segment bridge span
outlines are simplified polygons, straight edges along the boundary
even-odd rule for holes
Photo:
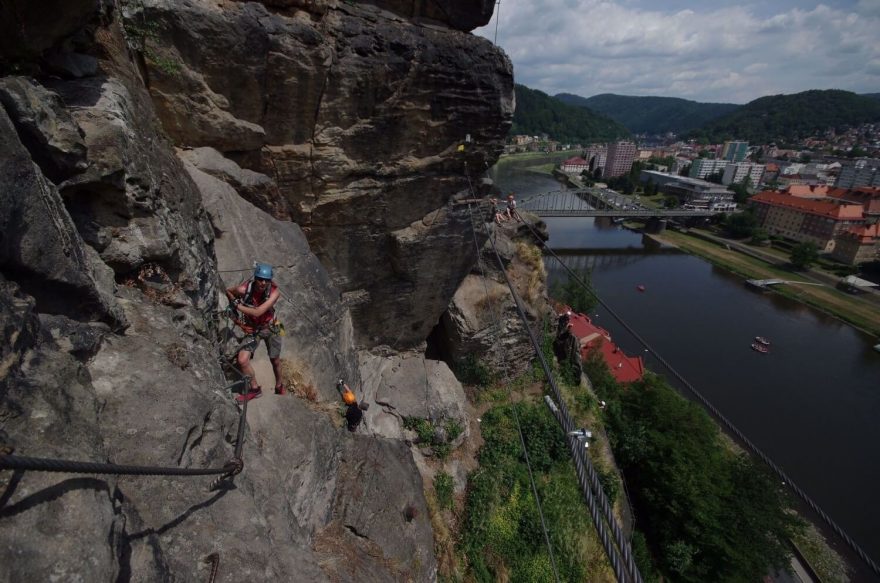
[[[629,197],[608,189],[588,188],[586,189],[550,191],[524,199],[520,204],[521,208],[542,217],[594,217],[669,218],[708,218],[722,213],[725,211],[702,209],[655,209],[640,204],[638,197]]]

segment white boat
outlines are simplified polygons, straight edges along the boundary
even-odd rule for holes
[[[876,351],[880,352],[880,344],[878,344],[873,347]]]

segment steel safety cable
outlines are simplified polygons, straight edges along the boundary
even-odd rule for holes
[[[598,534],[608,555],[619,581],[627,581],[627,577],[635,583],[641,583],[642,579],[633,558],[629,545],[610,511],[603,513],[615,534],[617,547],[610,541],[599,513],[586,472],[578,471],[579,480]],[[534,350],[541,364],[556,399],[560,413],[557,418],[569,438],[575,426],[571,419],[564,401],[538,343],[530,327],[519,297],[514,288],[507,274],[500,256],[486,224],[483,225],[487,238],[490,242],[501,272],[505,279]],[[580,445],[573,448],[570,438],[569,443],[575,463],[587,466],[595,473],[589,459],[579,458]],[[607,509],[607,500],[597,479],[596,483],[598,495],[604,500]],[[472,196],[476,196],[469,176],[467,176]],[[621,564],[620,553],[624,554],[625,567]]]
[[[584,465],[584,461],[577,452],[581,447],[580,442],[569,433],[575,428],[568,413],[567,408],[538,342],[528,324],[528,320],[520,299],[513,286],[504,268],[503,262],[493,240],[489,238],[500,269],[511,292],[520,318],[524,324],[534,351],[541,365],[552,391],[556,397],[556,405],[559,411],[557,419],[565,432],[575,465]],[[621,559],[621,552],[608,535],[598,506],[594,497],[589,483],[583,471],[579,470],[577,474],[595,527],[617,578],[621,583],[629,581],[640,582],[641,578],[634,563],[624,566]],[[631,576],[627,571],[634,572],[636,576]]]
[[[525,439],[523,433],[517,406],[513,399],[510,386],[506,355],[502,346],[501,361],[505,384],[513,413],[524,457],[527,467],[530,483],[539,515],[542,529],[556,582],[559,583],[559,577],[557,565],[544,514],[540,496],[538,492]],[[492,309],[491,300],[482,263],[472,208],[472,204],[468,203],[472,235],[486,295],[486,300],[493,317],[497,318],[497,329],[500,333],[500,314],[495,313]],[[496,333],[496,342],[499,335]]]
[[[829,516],[768,456],[749,439],[700,392],[690,383],[620,316],[574,271],[557,255],[553,249],[545,245],[543,240],[528,223],[525,223],[542,248],[549,253],[582,288],[592,295],[612,317],[652,354],[657,361],[677,379],[729,430],[735,435],[756,455],[772,469],[810,508],[814,510],[875,573],[880,575],[880,566]]]

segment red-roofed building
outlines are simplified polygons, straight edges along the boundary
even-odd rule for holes
[[[563,172],[568,173],[579,174],[585,170],[588,170],[589,166],[589,162],[583,158],[579,157],[573,157],[563,161],[560,167]]]
[[[596,350],[600,351],[603,358],[616,380],[623,383],[636,381],[641,379],[645,371],[642,357],[629,357],[615,344],[611,340],[610,334],[602,328],[596,325],[584,314],[573,313],[569,318],[569,330],[579,341],[581,358],[585,360]]]
[[[770,191],[764,191],[752,197],[749,202],[753,207],[760,226],[771,235],[778,235],[801,242],[814,242],[822,252],[830,252],[834,250],[836,237],[853,228],[862,226],[866,223],[863,204],[849,204],[846,200],[834,198],[817,199]]]
[[[866,226],[854,227],[837,237],[836,244],[831,256],[840,261],[854,265],[871,261],[880,260],[880,223]]]
[[[834,188],[829,191],[828,196],[856,203],[863,204],[866,215],[880,215],[880,188],[876,187],[859,187],[850,190],[839,188]]]

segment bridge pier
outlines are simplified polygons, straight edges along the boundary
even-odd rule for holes
[[[645,228],[645,232],[653,234],[662,234],[666,230],[667,224],[667,220],[664,218],[656,217],[652,217],[648,219]]]

